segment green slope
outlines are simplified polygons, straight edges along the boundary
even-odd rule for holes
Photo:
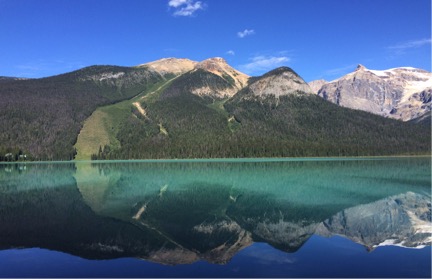
[[[114,151],[121,148],[121,142],[116,138],[123,124],[126,123],[129,117],[137,118],[139,117],[145,117],[139,110],[138,108],[142,109],[140,103],[144,101],[152,101],[152,99],[157,98],[161,91],[175,79],[175,77],[168,80],[164,80],[155,84],[133,98],[115,104],[97,108],[93,114],[86,120],[78,136],[75,146],[77,153],[74,160],[90,160],[93,153],[94,154],[98,154],[100,149],[102,150],[107,146]]]
[[[166,78],[159,74],[146,68],[137,68],[110,66],[92,66],[73,72],[57,76],[41,79],[4,81],[0,87],[0,161],[9,159],[4,155],[11,152],[15,156],[21,153],[28,154],[33,160],[71,160],[75,154],[74,144],[85,119],[91,115],[97,107],[115,103],[133,97],[147,90]]]
[[[161,92],[160,97],[149,100],[141,100],[141,105],[146,111],[146,117],[135,114],[128,117],[119,130],[117,136],[121,148],[113,150],[113,147],[99,154],[98,158],[105,159],[177,158],[259,157],[326,156],[360,156],[430,154],[430,128],[385,118],[363,112],[340,107],[324,100],[318,96],[307,94],[284,96],[277,98],[271,96],[263,97],[252,96],[247,87],[230,99],[226,100],[195,96],[191,93],[197,86],[201,87],[203,73],[196,74],[190,73],[174,81]],[[226,85],[224,80],[211,77],[204,80],[213,82],[209,88],[220,88]],[[279,70],[264,75],[281,74]],[[261,79],[253,78],[252,83]]]
[[[3,81],[0,90],[0,161],[7,159],[5,154],[12,153],[15,160],[22,152],[37,160],[102,159],[186,158],[254,157],[331,156],[430,154],[430,126],[387,119],[367,113],[337,106],[314,95],[301,94],[277,98],[270,96],[258,97],[247,87],[229,99],[221,99],[217,93],[232,89],[232,84],[225,79],[204,70],[192,71],[177,77],[167,75],[163,76],[149,69],[108,66],[95,66],[58,76],[43,79]],[[250,85],[270,77],[283,74],[285,67],[250,80]],[[201,97],[193,94],[195,89],[208,88],[209,94]]]

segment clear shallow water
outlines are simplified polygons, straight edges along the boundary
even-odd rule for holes
[[[4,164],[0,165],[0,276],[5,277],[429,277],[431,273],[431,222],[431,166],[429,158],[381,158],[371,159],[246,160],[154,161]]]

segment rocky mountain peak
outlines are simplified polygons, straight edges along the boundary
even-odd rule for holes
[[[355,71],[363,71],[368,69],[364,66],[365,65],[360,64],[358,64]]]
[[[200,62],[194,66],[198,69],[203,69],[211,72],[216,71],[221,71],[228,66],[229,68],[229,66],[226,61],[223,58],[217,57],[213,58],[210,58]]]
[[[210,63],[224,64],[228,64],[226,60],[224,58],[220,57],[212,57],[214,58],[209,58],[200,62],[201,63],[203,64]]]
[[[308,83],[312,90],[315,94],[318,93],[318,92],[322,87],[323,86],[328,83],[326,80],[322,79],[318,80],[315,80]]]
[[[304,93],[312,94],[313,92],[309,85],[296,73],[288,67],[281,67],[271,71],[259,78],[254,81],[249,87],[253,94],[261,96],[272,95],[276,97],[287,95],[297,94],[301,92]]]
[[[367,111],[379,115],[406,121],[420,117],[426,113],[430,113],[431,108],[430,104],[431,100],[432,84],[432,73],[427,71],[410,67],[393,68],[386,70],[370,70],[359,64],[354,72],[348,74],[338,79],[323,85],[317,94],[325,99],[342,106]]]
[[[183,58],[174,58],[170,57],[172,58],[165,58],[147,63],[139,65],[138,67],[148,67],[163,75],[168,74],[173,74],[178,75],[192,70],[198,62]]]
[[[226,61],[226,60],[220,57],[213,57],[215,58],[210,58],[200,62],[195,65],[194,69],[201,69],[210,72],[223,78],[239,90],[246,86],[249,78],[249,76],[231,67]]]

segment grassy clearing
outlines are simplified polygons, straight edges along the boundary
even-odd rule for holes
[[[212,109],[213,109],[228,118],[229,117],[229,113],[225,110],[224,105],[228,98],[220,100],[216,100],[212,103],[207,106]]]
[[[127,100],[119,103],[99,108],[86,120],[82,129],[79,134],[77,142],[75,146],[77,150],[76,160],[90,160],[92,154],[97,154],[100,146],[101,147],[108,145],[113,149],[120,148],[120,143],[117,139],[116,136],[119,130],[121,124],[125,122],[131,113],[132,100]]]
[[[224,99],[216,101],[215,101],[211,104],[208,105],[208,107],[216,111],[221,114],[227,118],[228,126],[228,127],[232,133],[236,132],[240,127],[241,125],[235,118],[234,116],[230,115],[224,106],[225,102],[229,99]]]
[[[98,108],[84,123],[84,125],[80,132],[75,146],[77,153],[75,160],[90,160],[92,154],[97,154],[101,146],[109,145],[111,149],[116,149],[120,148],[120,143],[116,137],[120,129],[121,125],[127,121],[127,119],[131,114],[133,103],[144,100],[150,102],[156,101],[160,94],[175,78],[162,82],[155,85],[131,99],[114,104]]]
[[[166,136],[168,136],[168,133],[165,127],[162,127],[164,126],[160,123],[159,125],[160,133]]]
[[[171,85],[171,83],[179,76],[177,76],[161,84],[157,84],[159,85],[154,87],[153,88],[148,94],[142,95],[135,100],[144,100],[149,103],[153,103],[157,101],[159,99],[160,95],[165,89]]]
[[[80,132],[75,147],[77,150],[76,160],[88,160],[91,158],[91,154],[98,152],[100,146],[110,143],[110,137],[103,123],[105,123],[108,117],[106,113],[98,109],[85,121],[85,122],[83,127]]]

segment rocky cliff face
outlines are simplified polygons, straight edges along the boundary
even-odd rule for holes
[[[195,65],[195,69],[202,69],[217,75],[225,79],[233,85],[239,90],[246,86],[249,78],[249,76],[243,73],[238,71],[230,66],[224,59],[219,57],[214,57],[216,58],[211,58],[203,61]]]
[[[367,69],[363,65],[359,65],[355,71],[329,83],[323,85],[317,94],[327,100],[342,106],[366,111],[386,117],[407,121],[421,116],[430,113],[431,107],[432,77],[432,73],[424,70],[409,67],[397,68],[381,71]]]
[[[272,96],[278,98],[281,96],[291,95],[308,94],[313,94],[313,92],[309,85],[296,73],[291,69],[287,67],[280,67],[264,75],[257,78],[251,79],[245,91],[240,94],[242,98],[259,97],[268,97]]]
[[[215,57],[199,62],[192,61],[187,59],[177,59],[173,58],[163,59],[145,64],[140,65],[141,68],[145,66],[163,75],[170,74],[181,75],[177,80],[173,81],[173,85],[170,91],[174,91],[164,95],[177,95],[181,92],[187,92],[204,98],[209,97],[213,99],[218,99],[231,97],[248,84],[249,77],[231,67],[223,58]]]
[[[216,57],[214,58],[210,58],[196,64],[192,73],[196,72],[199,73],[209,73],[205,75],[200,74],[200,79],[204,79],[204,82],[200,81],[193,82],[194,85],[190,87],[191,93],[202,97],[209,96],[213,98],[222,98],[231,97],[248,84],[249,76],[248,76],[236,70],[229,65],[227,63],[223,58]],[[215,75],[218,77],[212,77],[208,75]],[[226,84],[223,86],[219,85]]]
[[[193,69],[198,62],[187,59],[181,58],[165,58],[159,60],[139,65],[138,67],[147,67],[154,70],[162,75],[170,74],[179,75],[189,71]]]
[[[320,89],[326,84],[329,83],[326,80],[322,79],[318,80],[315,80],[308,83],[314,93],[317,94]]]
[[[342,211],[325,221],[317,228],[316,233],[324,236],[341,235],[365,246],[369,251],[379,246],[392,245],[414,248],[421,248],[432,243],[431,210],[431,206],[430,197],[410,192],[403,194],[391,197],[369,204],[353,207]]]

